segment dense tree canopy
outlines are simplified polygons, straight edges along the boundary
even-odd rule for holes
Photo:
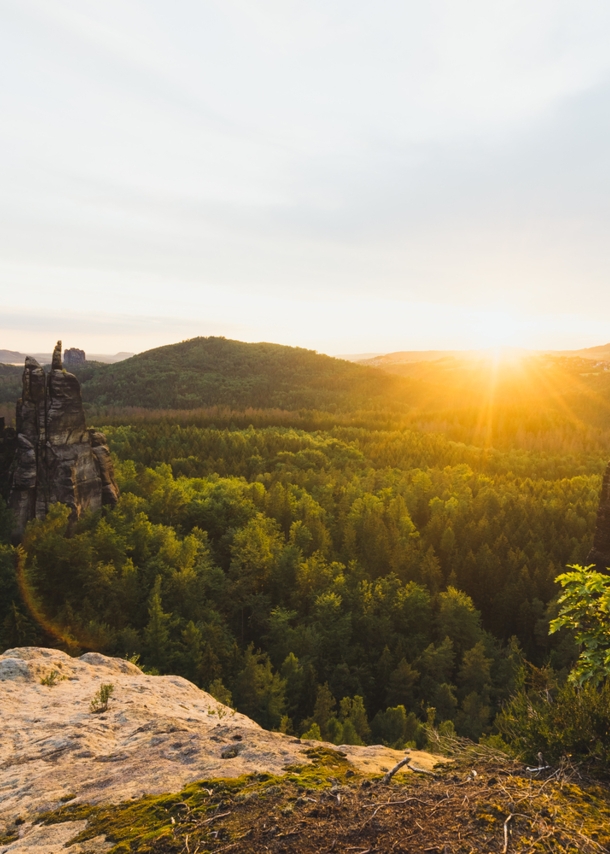
[[[55,505],[44,522],[31,523],[18,556],[5,546],[0,556],[3,646],[37,641],[54,642],[70,649],[93,648],[115,655],[138,656],[146,667],[185,675],[267,726],[356,743],[374,738],[392,745],[419,740],[423,721],[432,719],[474,739],[489,731],[497,711],[523,677],[523,659],[568,669],[577,653],[568,636],[547,637],[557,591],[554,579],[569,562],[582,562],[590,546],[603,462],[600,454],[481,449],[416,429],[384,430],[344,426],[310,432],[287,427],[235,428],[180,426],[162,418],[105,428],[115,456],[122,496],[116,509],[69,525],[67,508]]]
[[[530,701],[524,687],[527,673],[552,673],[559,686],[578,657],[578,628],[558,616],[558,578],[568,564],[583,564],[591,544],[602,472],[610,439],[610,371],[583,359],[537,356],[516,365],[449,359],[403,366],[392,375],[296,348],[201,338],[151,351],[114,366],[88,364],[78,370],[90,417],[107,431],[122,494],[117,508],[70,523],[66,507],[52,506],[46,520],[30,524],[20,550],[0,544],[0,641],[5,648],[30,643],[56,644],[74,652],[87,649],[134,657],[152,671],[180,673],[267,726],[340,742],[421,743],[425,721],[475,739],[490,732],[498,711],[512,695],[515,720]],[[15,394],[19,370],[0,369],[0,394]],[[8,543],[9,515],[0,507],[0,541]],[[548,637],[551,621],[562,630]]]

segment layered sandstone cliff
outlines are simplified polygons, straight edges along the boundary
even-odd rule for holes
[[[102,504],[114,505],[119,497],[110,455],[104,435],[96,431],[87,429],[78,378],[62,368],[61,341],[54,350],[51,368],[47,373],[35,359],[27,357],[24,366],[22,398],[18,401],[16,415],[17,439],[9,486],[9,503],[14,513],[14,540],[18,543],[29,520],[44,518],[51,503],[60,502],[71,508],[72,518],[77,519],[84,511],[101,509]]]

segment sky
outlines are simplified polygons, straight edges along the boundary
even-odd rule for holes
[[[97,353],[135,352],[202,334],[303,346],[332,354],[506,346],[566,349],[610,342],[610,3],[579,0],[229,0],[0,0],[0,348],[49,352],[56,340]]]

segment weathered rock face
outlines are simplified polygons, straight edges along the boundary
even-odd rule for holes
[[[73,367],[86,364],[86,354],[82,349],[74,348],[69,348],[64,351],[64,356],[63,361],[65,366],[69,367]]]
[[[15,517],[14,541],[20,541],[27,522],[35,518],[44,518],[50,504],[60,502],[70,507],[74,520],[87,510],[97,511],[104,504],[114,505],[119,497],[109,451],[103,434],[92,430],[87,431],[78,378],[62,369],[61,342],[57,342],[48,375],[35,359],[27,357],[25,362],[22,397],[17,404],[17,432],[15,457],[10,478],[9,502]]]
[[[8,499],[8,494],[9,474],[12,462],[15,456],[17,444],[17,437],[16,432],[13,428],[5,426],[5,421],[4,417],[0,417],[0,495],[4,500]]]
[[[587,564],[594,564],[597,570],[601,572],[610,572],[610,462],[606,469],[603,479],[595,532],[593,546],[587,557]]]

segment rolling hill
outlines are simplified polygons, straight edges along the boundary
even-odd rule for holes
[[[486,354],[433,351],[387,354],[362,365],[299,348],[267,343],[248,343],[217,337],[201,337],[157,348],[112,365],[91,361],[73,370],[81,381],[84,404],[94,413],[139,409],[163,412],[219,407],[242,412],[249,410],[318,411],[328,413],[385,412],[393,421],[407,419],[425,429],[444,432],[460,441],[472,442],[498,440],[500,432],[510,444],[523,431],[533,435],[561,422],[570,430],[586,427],[610,430],[610,365],[598,357],[605,348],[594,348],[596,356],[511,352],[509,358],[497,363]],[[11,420],[15,401],[21,395],[21,367],[0,364],[0,407]]]
[[[409,383],[378,370],[357,365],[304,349],[267,343],[246,343],[218,337],[198,338],[150,350],[114,365],[97,367],[88,374],[78,372],[82,382],[84,400],[97,406],[132,406],[160,409],[187,409],[218,405],[234,408],[329,409],[366,405],[383,400],[400,398]]]

